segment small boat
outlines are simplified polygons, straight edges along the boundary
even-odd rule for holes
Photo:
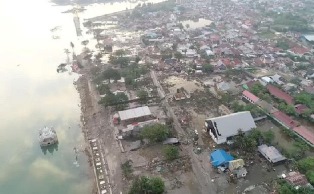
[[[58,139],[55,129],[52,127],[48,128],[50,127],[45,127],[39,130],[39,142],[41,147],[43,147],[51,145],[56,144],[58,143]]]

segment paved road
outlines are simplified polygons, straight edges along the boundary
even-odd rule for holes
[[[210,168],[210,166],[205,166],[202,164],[193,150],[193,146],[189,145],[185,145],[187,146],[183,146],[183,147],[188,153],[191,159],[192,167],[194,173],[199,183],[201,188],[200,189],[203,194],[216,194],[216,186],[211,182],[210,171],[207,167]],[[174,128],[175,128],[180,138],[182,136],[187,136],[187,132],[186,131],[182,129],[181,125],[179,122],[177,117],[174,112],[172,108],[165,97],[165,93],[162,87],[159,82],[155,72],[152,69],[150,72],[154,84],[157,88],[158,93],[161,98],[162,99],[163,99],[162,103],[164,107],[166,107],[167,110],[169,114],[173,119]]]

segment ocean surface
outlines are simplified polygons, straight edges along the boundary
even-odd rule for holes
[[[83,150],[85,145],[80,126],[80,117],[79,96],[73,84],[78,77],[75,73],[66,72],[58,74],[56,70],[59,64],[66,62],[67,56],[63,49],[72,50],[70,42],[75,43],[74,51],[78,53],[82,48],[81,41],[92,38],[85,34],[87,29],[83,29],[83,36],[77,38],[73,20],[73,14],[60,13],[73,7],[69,6],[55,6],[47,0],[0,0],[0,22],[1,26],[0,41],[0,162],[0,194],[86,194],[91,193],[93,184],[93,173],[83,152],[79,152],[77,162],[74,147]],[[102,4],[93,4],[85,7],[87,11],[79,14],[80,20],[112,12],[133,8],[140,2],[125,2]],[[58,146],[47,150],[41,150],[38,141],[38,130],[45,126],[52,126],[56,129],[59,140]],[[86,46],[96,50],[94,46],[90,44]],[[152,0],[147,2],[159,2],[162,0]],[[57,30],[51,31],[55,26]]]

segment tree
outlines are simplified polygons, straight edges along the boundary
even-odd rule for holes
[[[267,102],[271,102],[272,100],[271,96],[269,95],[271,94],[265,93],[264,94],[260,94],[262,95],[260,96],[262,100],[266,101]]]
[[[188,29],[190,26],[191,25],[187,24],[184,26]]]
[[[136,64],[138,64],[140,60],[141,60],[139,56],[136,56],[135,61]]]
[[[299,170],[301,173],[305,173],[306,176],[311,184],[314,184],[314,158],[313,156],[309,156],[311,157],[304,158],[298,161],[297,165]]]
[[[117,110],[123,110],[126,106],[126,104],[125,103],[129,101],[127,100],[129,100],[127,95],[123,92],[119,92],[121,93],[118,93],[115,95],[116,99],[114,100],[116,100],[115,104],[116,104],[115,106]]]
[[[309,187],[300,187],[297,189],[288,183],[287,181],[283,180],[278,180],[279,186],[278,190],[279,194],[311,194],[313,193],[313,189]]]
[[[255,83],[257,84],[254,84],[250,90],[251,90],[251,92],[257,96],[261,96],[265,94],[266,92],[267,94],[267,91],[265,87],[261,84],[259,83]]]
[[[148,92],[144,90],[141,90],[137,92],[137,95],[141,104],[143,104],[147,103],[148,99],[149,95],[148,97]]]
[[[214,67],[210,64],[205,64],[203,67],[203,71],[207,73],[212,73],[214,71]]]
[[[151,178],[144,176],[140,176],[142,177],[136,177],[132,184],[128,194],[160,194],[164,193],[165,189],[165,187],[164,183],[161,178],[157,177],[151,177]]]
[[[124,93],[120,93],[114,94],[110,92],[108,92],[105,97],[102,98],[99,102],[99,104],[103,104],[105,106],[116,106],[114,107],[118,110],[123,110],[121,109],[125,108],[125,102],[128,102],[128,96]]]
[[[169,160],[173,160],[178,158],[179,156],[179,151],[177,147],[172,145],[167,145],[169,146],[165,146],[163,149],[163,153],[166,159]]]
[[[86,49],[86,47],[89,42],[89,40],[85,40],[80,43],[83,45]]]
[[[232,96],[228,93],[223,93],[221,96],[221,102],[224,104],[229,104],[232,100]]]
[[[277,42],[276,46],[284,50],[288,50],[290,48],[288,43],[286,41],[282,40],[281,40]]]
[[[151,142],[161,142],[165,140],[169,135],[169,130],[167,126],[162,124],[156,123],[158,124],[149,125],[151,126],[146,126],[142,129],[141,133],[141,137],[144,138],[148,139]]]
[[[100,95],[109,94],[110,92],[110,88],[108,84],[102,84],[100,85],[99,85],[97,89],[98,89]]]
[[[183,55],[179,52],[175,52],[174,54],[175,58],[179,60],[180,61],[183,57]]]
[[[101,98],[101,101],[100,99],[99,104],[101,104],[107,107],[108,106],[110,106],[116,103],[116,97],[113,93],[109,92],[111,93],[107,93],[105,97]]]
[[[238,131],[238,135],[234,138],[234,142],[235,146],[247,152],[254,152],[256,149],[257,143],[256,139],[250,136],[246,136],[241,129]]]
[[[117,50],[113,53],[116,55],[120,57],[124,56],[126,53],[123,49],[118,49],[120,50]]]
[[[296,113],[294,106],[290,105],[288,105],[284,102],[281,102],[278,107],[279,109],[290,115],[295,115]]]
[[[109,68],[103,72],[102,75],[103,79],[108,79],[110,83],[110,79],[111,81],[112,79],[116,81],[122,78],[121,77],[121,76],[119,71],[111,68]]]
[[[259,142],[261,139],[262,137],[263,139],[261,131],[257,130],[258,129],[254,129],[250,132],[249,136],[254,139],[255,139],[256,142]]]

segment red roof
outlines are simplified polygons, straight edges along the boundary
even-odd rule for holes
[[[275,118],[283,123],[290,128],[292,128],[297,127],[299,123],[298,122],[294,120],[290,117],[284,113],[280,111],[277,111],[271,114],[275,117]]]
[[[299,114],[301,114],[307,111],[308,109],[308,107],[307,106],[302,104],[299,104],[295,106],[295,111]]]
[[[304,126],[300,126],[298,127],[294,127],[293,130],[305,139],[311,143],[314,144],[314,133],[305,127]]]
[[[269,84],[268,83],[267,88],[270,93],[271,94],[277,98],[280,99],[284,100],[286,103],[290,105],[294,103],[292,102],[294,101],[293,97],[276,87],[273,85]]]
[[[221,61],[225,64],[223,65],[230,66],[231,64],[231,63],[229,59],[225,58],[221,59]]]
[[[244,90],[242,94],[251,100],[255,103],[260,100],[259,99],[259,98],[250,92],[246,90]]]
[[[304,55],[304,54],[309,52],[310,50],[306,48],[300,46],[296,46],[292,48],[291,51],[296,54]]]

